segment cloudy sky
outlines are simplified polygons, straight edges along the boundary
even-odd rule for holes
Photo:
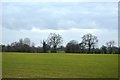
[[[116,41],[116,46],[117,44],[118,40],[118,3],[116,2],[59,2],[61,3],[55,2],[40,2],[42,3],[36,2],[31,3],[29,2],[8,2],[2,4],[2,25],[2,37],[3,35],[2,42],[4,44],[9,44],[15,41],[17,41],[21,38],[25,38],[26,37],[30,38],[32,42],[35,42],[36,46],[40,45],[40,41],[44,39],[47,39],[48,36],[51,32],[54,33],[60,34],[63,38],[64,41],[63,44],[64,45],[71,40],[76,40],[79,42],[81,41],[81,37],[85,34],[90,33],[97,36],[99,40],[99,42],[98,46],[105,45],[106,42],[112,40]]]

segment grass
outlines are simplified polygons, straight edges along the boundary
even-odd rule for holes
[[[7,53],[7,52],[2,54],[3,58],[3,74],[2,72],[3,78],[16,78],[20,77],[25,78],[23,77],[32,78],[117,78],[118,76],[118,55],[116,54],[59,54],[61,53],[57,54],[51,53],[53,54],[47,53],[39,53],[41,54],[33,53]]]

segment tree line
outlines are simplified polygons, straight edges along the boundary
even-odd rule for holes
[[[111,41],[106,42],[106,44],[99,48],[97,46],[98,41],[99,41],[97,37],[97,36],[90,34],[90,33],[83,35],[82,39],[81,37],[82,40],[79,44],[78,41],[74,40],[69,41],[64,48],[64,46],[62,46],[63,40],[62,36],[58,34],[54,33],[50,33],[50,34],[46,40],[43,40],[39,43],[42,44],[42,48],[41,46],[35,47],[35,46],[34,42],[30,42],[32,41],[28,38],[21,39],[20,38],[18,42],[14,42],[9,45],[0,45],[1,48],[2,46],[2,52],[24,52],[39,53],[56,53],[60,52],[71,53],[83,53],[90,54],[92,53],[95,54],[93,53],[97,54],[95,53],[100,54],[119,54],[120,52],[120,48],[115,46],[115,41],[111,40]]]

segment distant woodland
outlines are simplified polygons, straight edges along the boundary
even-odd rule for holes
[[[76,53],[83,54],[81,53],[86,54],[119,54],[120,52],[120,47],[115,46],[115,44],[116,42],[112,40],[107,42],[105,43],[107,44],[103,44],[99,49],[97,46],[97,45],[99,41],[97,37],[97,36],[90,34],[90,33],[83,35],[82,39],[81,37],[82,41],[79,43],[78,41],[74,40],[69,41],[66,45],[67,46],[64,46],[62,45],[63,41],[63,39],[61,35],[54,33],[50,33],[50,34],[46,40],[42,40],[40,41],[40,45],[41,45],[43,46],[38,46],[36,47],[33,41],[32,43],[31,40],[29,38],[19,39],[19,41],[18,42],[14,42],[8,45],[2,45],[4,44],[0,45],[1,49],[2,48],[1,52],[22,52],[37,53]]]

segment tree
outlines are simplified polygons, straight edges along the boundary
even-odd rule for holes
[[[97,37],[89,33],[85,35],[82,37],[82,43],[86,46],[84,47],[88,48],[88,52],[90,53],[93,46],[95,46],[95,43],[96,45],[98,41]]]
[[[79,51],[79,45],[77,41],[73,40],[72,40],[68,43],[67,43],[66,47],[66,51],[64,52],[69,53],[78,53]]]
[[[49,47],[46,40],[44,40],[41,42],[43,46],[42,48],[44,53],[47,53],[49,49]]]
[[[98,48],[95,48],[94,51],[95,54],[100,54],[101,52],[102,51]]]
[[[15,52],[31,52],[30,44],[27,43],[30,43],[30,40],[26,38],[25,38],[23,42],[23,39],[19,39],[19,42],[15,42],[11,43],[10,47],[10,51]]]
[[[61,35],[53,33],[50,33],[50,34],[47,40],[48,44],[52,49],[51,52],[52,52],[56,53],[57,51],[57,47],[61,45],[63,41],[62,37],[61,36]]]
[[[111,54],[113,51],[112,52],[112,47],[114,47],[115,43],[116,42],[112,40],[106,43],[106,44],[108,48],[109,53]]]
[[[33,41],[31,44],[31,52],[35,53],[36,52],[35,43]]]
[[[118,54],[120,54],[120,47],[118,47]]]
[[[33,41],[31,44],[32,47],[35,47],[35,43]]]
[[[24,42],[22,38],[20,40],[19,38],[19,42],[22,46],[24,43]]]
[[[24,38],[24,44],[28,45],[29,47],[31,44],[31,42],[29,38]]]
[[[112,53],[115,54],[119,54],[119,47],[114,46],[113,48],[112,46]]]
[[[65,50],[65,47],[61,45],[61,47],[60,45],[57,49],[59,53],[62,52],[62,54]]]
[[[107,53],[107,47],[103,45],[101,48],[101,52],[105,54]]]
[[[4,52],[7,51],[6,46],[4,45],[0,45],[0,52]]]
[[[79,42],[79,48],[81,53],[85,53],[86,49],[85,51],[85,45],[82,41],[80,44]]]
[[[118,54],[120,54],[120,36],[119,34],[118,46]]]
[[[105,44],[109,47],[113,47],[115,45],[115,41],[112,40],[108,42]]]

